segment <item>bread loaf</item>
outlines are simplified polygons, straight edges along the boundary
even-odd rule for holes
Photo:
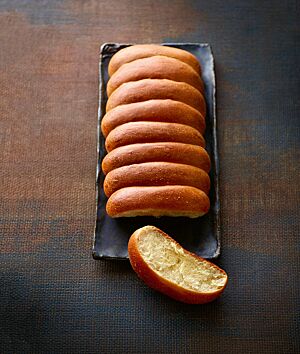
[[[184,82],[192,86],[202,93],[204,92],[203,82],[199,75],[187,64],[179,60],[173,58],[162,56],[155,56],[147,58],[139,59],[122,65],[110,78],[107,85],[107,93],[108,97],[120,86],[124,83],[134,81],[150,78],[151,79],[167,79],[180,82]]]
[[[208,212],[210,205],[208,195],[210,184],[209,176],[210,158],[204,149],[205,141],[202,135],[205,129],[206,104],[204,98],[204,87],[200,74],[200,66],[196,58],[190,53],[179,49],[154,45],[138,45],[120,50],[110,59],[109,68],[110,79],[107,85],[108,100],[106,106],[106,114],[101,121],[101,129],[106,139],[105,146],[108,154],[103,160],[102,165],[103,171],[106,175],[104,182],[104,190],[108,198],[106,206],[107,214],[112,217],[159,216],[185,216],[193,218],[201,216]]]
[[[125,123],[137,121],[151,121],[175,123],[188,125],[198,130],[203,133],[205,129],[205,118],[197,110],[186,104],[181,102],[167,99],[165,100],[152,100],[122,105],[118,106],[106,113],[101,122],[101,129],[104,136],[106,137],[111,130],[120,125]]]
[[[194,187],[186,186],[157,186],[155,187],[129,187],[121,189],[112,194],[108,200],[106,206],[107,214],[112,217],[131,217],[147,215],[159,217],[160,216],[174,216],[172,217],[184,216],[192,218],[200,217],[208,212],[210,205],[208,196],[202,191]]]
[[[104,181],[104,192],[108,197],[116,191],[122,188],[134,186],[153,186],[176,185],[190,186],[198,188],[208,194],[210,186],[210,180],[208,174],[204,171],[196,167],[188,165],[165,162],[148,162],[146,163],[136,164],[125,166],[115,169],[108,173]]]
[[[108,99],[106,107],[106,112],[120,105],[156,99],[171,99],[185,103],[196,109],[205,117],[206,109],[205,101],[202,94],[196,89],[187,83],[174,81],[165,79],[144,79],[137,81],[129,82],[122,84],[119,88],[114,91]]]
[[[130,46],[120,50],[115,54],[113,56],[109,63],[108,72],[111,77],[123,64],[131,62],[138,59],[150,57],[160,55],[169,57],[177,59],[182,61],[189,65],[198,73],[200,73],[200,66],[198,61],[196,57],[187,51],[176,48],[171,47],[152,44],[144,44],[140,45],[136,45]]]
[[[209,172],[210,168],[210,159],[208,154],[205,149],[199,146],[188,144],[169,142],[165,142],[163,143],[132,144],[120,147],[115,149],[106,155],[102,162],[102,169],[104,174],[105,174],[119,167],[147,162],[170,162],[194,166],[202,169],[206,172]]]
[[[121,146],[139,143],[168,142],[178,142],[200,146],[204,147],[205,141],[202,135],[195,129],[186,125],[173,123],[153,122],[134,122],[128,123],[119,126],[110,132],[106,139],[105,146],[107,151],[109,152]]]

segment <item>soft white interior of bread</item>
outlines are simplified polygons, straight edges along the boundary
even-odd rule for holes
[[[197,259],[186,253],[184,251],[181,247],[172,241],[166,238],[154,229],[148,228],[140,234],[138,238],[138,249],[143,258],[152,270],[159,274],[162,277],[186,289],[201,292],[207,292],[207,293],[216,291],[224,286],[226,282],[226,276],[216,268],[207,263]]]

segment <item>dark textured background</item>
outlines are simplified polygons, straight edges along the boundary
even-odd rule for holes
[[[1,353],[283,353],[299,353],[299,253],[297,249],[299,232],[299,107],[298,103],[299,69],[297,62],[299,55],[299,1],[222,1],[140,1],[136,0],[112,1],[41,1],[1,0],[0,5],[0,176],[1,278],[0,291]],[[228,288],[221,299],[207,306],[190,306],[177,303],[152,291],[139,282],[127,263],[93,261],[91,254],[92,238],[94,223],[94,183],[96,160],[96,135],[98,80],[98,48],[102,42],[164,42],[208,42],[212,45],[216,61],[218,113],[221,166],[221,188],[223,225],[222,254],[218,264],[226,269],[230,277]]]

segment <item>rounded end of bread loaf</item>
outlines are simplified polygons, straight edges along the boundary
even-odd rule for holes
[[[129,46],[120,50],[115,54],[112,57],[109,63],[108,70],[109,76],[112,76],[123,64],[128,63],[137,59],[146,58],[157,55],[161,55],[181,60],[189,65],[199,74],[201,73],[201,68],[199,63],[197,59],[194,55],[187,51],[177,48],[155,44],[141,44],[139,45],[135,45]]]
[[[119,87],[125,82],[136,81],[148,78],[155,79],[167,79],[180,82],[185,82],[194,87],[202,93],[204,92],[204,84],[198,73],[189,65],[177,59],[160,55],[156,55],[150,57],[137,59],[128,63],[123,64],[110,78],[107,84],[107,95],[108,97]]]
[[[128,246],[129,259],[133,269],[142,280],[150,287],[178,301],[193,304],[204,304],[213,301],[221,295],[227,285],[228,279],[226,272],[212,263],[182,248],[176,241],[159,229],[153,226],[146,226],[134,232],[129,241]]]

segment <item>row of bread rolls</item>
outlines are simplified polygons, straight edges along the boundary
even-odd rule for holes
[[[204,96],[204,89],[200,66],[196,58],[190,53],[180,49],[156,45],[134,45],[118,51],[111,59],[109,65],[110,78],[107,85],[107,97],[106,113],[101,122],[102,133],[106,138],[105,146],[108,153],[102,163],[102,169],[106,176],[104,182],[104,191],[108,198],[106,209],[110,217],[126,217],[146,215],[157,216],[178,216],[199,217],[208,212],[210,205],[208,195],[210,184],[208,173],[210,168],[210,160],[205,148],[204,138],[206,106]]]

